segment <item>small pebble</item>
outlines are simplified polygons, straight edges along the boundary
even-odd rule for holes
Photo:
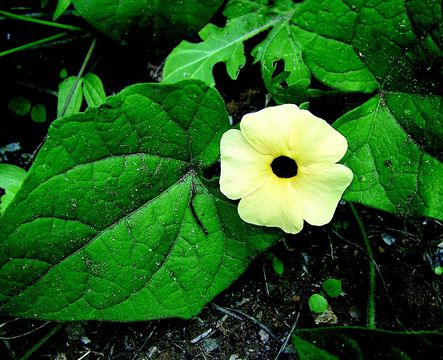
[[[218,348],[219,348],[219,344],[217,340],[213,339],[205,339],[203,342],[203,346],[206,352],[210,353]]]
[[[81,342],[86,345],[91,343],[91,341],[88,337],[84,336],[83,335],[80,339]]]
[[[268,342],[269,338],[269,334],[263,330],[260,330],[258,334],[259,334],[261,342],[265,344]]]

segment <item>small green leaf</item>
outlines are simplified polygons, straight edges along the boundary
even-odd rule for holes
[[[272,266],[276,274],[281,275],[283,275],[284,271],[284,264],[280,258],[275,255],[273,255],[272,260]]]
[[[46,109],[44,105],[40,103],[38,103],[32,107],[31,113],[31,117],[33,121],[38,123],[47,121],[46,120]]]
[[[397,332],[382,330],[376,330],[360,327],[327,327],[329,328],[306,329],[301,329],[295,330],[292,338],[298,357],[302,360],[323,359],[327,360],[346,359],[429,359],[439,358],[443,351],[443,334],[435,331],[401,332]]]
[[[342,281],[338,279],[328,279],[323,282],[322,287],[324,291],[325,291],[327,295],[334,298],[340,296],[342,293]]]
[[[65,79],[66,78],[68,74],[66,69],[64,68],[62,68],[59,73],[59,75],[61,79]]]
[[[19,189],[26,175],[26,171],[19,167],[13,165],[7,164],[0,164],[0,188],[5,189],[5,194],[0,197],[0,214],[3,214],[6,208],[12,200]]]
[[[322,313],[327,310],[328,306],[328,302],[327,301],[322,295],[318,294],[314,294],[312,295],[311,295],[308,301],[308,304],[311,311],[317,313]]]
[[[31,108],[31,101],[27,98],[20,96],[16,96],[11,99],[8,104],[8,108],[17,115],[20,116],[24,116],[28,114],[30,112]]]
[[[71,0],[58,0],[57,6],[53,15],[53,19],[54,21],[58,19],[61,15],[63,15],[72,2]]]
[[[97,106],[101,105],[104,101],[106,97],[103,85],[101,80],[96,74],[92,73],[87,73],[83,78],[83,93],[88,106],[92,107],[93,106]]]
[[[59,85],[58,97],[57,106],[57,117],[64,116],[80,112],[81,104],[82,106],[83,94],[82,85],[83,79],[80,78],[76,84],[76,76],[71,76],[62,81]]]
[[[218,181],[207,181],[204,170],[218,162],[220,137],[230,127],[223,100],[216,90],[199,81],[185,81],[177,84],[141,84],[132,86],[109,98],[100,106],[54,121],[22,187],[0,220],[0,298],[2,312],[15,316],[51,319],[61,321],[94,319],[118,321],[134,321],[171,317],[190,318],[196,315],[208,301],[225,289],[244,271],[254,257],[268,248],[282,236],[275,231],[246,224],[239,218],[236,205],[226,200],[219,191]]]

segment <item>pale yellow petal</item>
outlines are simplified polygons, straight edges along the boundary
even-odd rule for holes
[[[232,129],[226,132],[222,137],[220,145],[221,157],[221,165],[220,188],[221,192],[230,199],[238,199],[247,195],[257,190],[266,182],[268,177],[273,175],[269,164],[273,161],[271,156],[260,153],[251,146],[245,139],[240,131]]]
[[[289,143],[288,147],[292,158],[297,162],[298,166],[303,166],[315,163],[327,163],[331,164],[337,162],[345,155],[348,146],[346,138],[333,128],[324,120],[315,116],[307,110],[299,110],[293,117],[294,121],[289,136]]]
[[[300,232],[303,227],[303,211],[296,191],[291,185],[290,179],[281,179],[271,175],[266,183],[256,191],[241,199],[238,209],[240,217],[246,222],[257,225],[272,227],[278,227],[288,233],[294,234]]]
[[[340,199],[344,191],[351,183],[353,176],[352,171],[343,165],[339,164],[323,165],[325,164],[315,164],[303,168],[299,168],[299,172],[291,184],[297,192],[304,209],[304,218],[310,225],[324,225],[330,222]]]
[[[293,125],[296,115],[300,113],[300,109],[296,105],[288,104],[265,108],[257,112],[248,114],[243,117],[241,121],[240,126],[243,135],[252,146],[263,154],[269,154],[275,157],[283,155],[288,156],[289,135],[292,133],[291,129]]]

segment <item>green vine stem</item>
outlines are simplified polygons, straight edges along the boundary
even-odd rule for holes
[[[82,31],[83,29],[79,27],[70,25],[64,24],[48,21],[36,19],[28,16],[19,15],[12,13],[6,11],[0,10],[0,15],[2,15],[6,17],[7,18],[34,23],[47,26],[54,27],[65,30],[76,31]]]
[[[373,259],[374,259],[373,254],[368,237],[366,232],[365,227],[353,203],[349,203],[352,212],[355,218],[364,242],[365,249],[369,257],[369,287],[368,291],[367,314],[367,326],[371,329],[375,329],[375,267]]]
[[[60,39],[67,35],[67,34],[68,33],[64,32],[48,37],[20,46],[7,50],[0,52],[0,57],[11,54],[26,50],[40,45]]]

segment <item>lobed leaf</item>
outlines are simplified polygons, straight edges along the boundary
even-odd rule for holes
[[[211,24],[207,25],[198,33],[204,42],[195,44],[187,41],[182,41],[170,54],[166,60],[163,72],[163,82],[167,83],[171,83],[185,79],[196,79],[204,81],[212,85],[215,83],[212,72],[214,66],[220,62],[225,62],[227,71],[229,75],[232,79],[236,79],[240,70],[246,64],[246,58],[244,52],[244,41],[249,39],[272,26],[279,21],[278,17],[269,14],[266,8],[261,9],[230,20],[224,28],[219,28]]]

